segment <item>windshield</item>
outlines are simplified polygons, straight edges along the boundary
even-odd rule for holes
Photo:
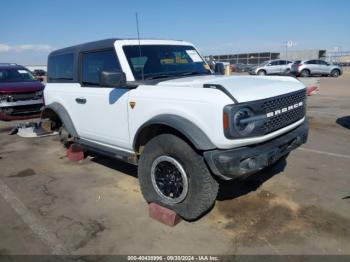
[[[36,80],[34,76],[33,76],[31,72],[25,69],[0,69],[0,83],[13,82],[23,82],[34,81]]]
[[[260,66],[264,66],[268,64],[269,62],[270,64],[270,60],[269,60],[267,61],[266,61],[260,64]]]
[[[123,48],[132,71],[136,80],[142,80],[142,73],[145,79],[163,78],[177,76],[181,76],[201,74],[212,74],[208,66],[192,46],[164,45],[141,45],[140,48],[137,44],[132,46],[124,46]]]

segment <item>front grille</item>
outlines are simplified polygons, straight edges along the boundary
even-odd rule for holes
[[[31,100],[38,99],[38,97],[37,97],[35,92],[31,92],[29,93],[25,93],[9,94],[8,96],[8,100],[10,100],[12,102],[20,101]]]
[[[31,105],[24,105],[11,107],[1,108],[0,111],[1,112],[5,113],[7,115],[14,115],[12,116],[19,115],[23,115],[40,113],[41,111],[41,106],[42,108],[43,104],[33,104]]]
[[[302,106],[298,106],[298,107],[268,118],[266,120],[261,128],[263,133],[267,134],[282,128],[291,124],[301,119],[305,116],[306,100],[306,94],[305,89],[294,93],[264,101],[261,106],[262,111],[266,114],[280,110],[289,106],[292,106],[301,102],[303,102]]]

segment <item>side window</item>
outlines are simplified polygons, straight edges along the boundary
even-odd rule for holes
[[[318,60],[309,60],[309,61],[305,63],[307,64],[318,64],[317,61]]]
[[[117,72],[122,70],[118,62],[117,57],[114,50],[112,48],[111,50],[107,50],[91,52],[81,54],[81,81],[83,85],[88,86],[99,86],[100,82],[100,73],[103,71],[108,71]]]
[[[327,65],[327,63],[325,61],[321,60],[319,60],[319,64],[322,65]]]
[[[272,66],[274,66],[279,65],[279,61],[274,61],[269,64]]]
[[[68,54],[57,55],[49,57],[48,66],[48,80],[58,81],[73,80],[73,72],[74,56],[72,53]]]

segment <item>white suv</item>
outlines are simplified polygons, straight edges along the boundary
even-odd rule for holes
[[[184,218],[189,220],[196,219],[213,205],[218,191],[218,180],[228,180],[254,173],[276,162],[307,140],[308,128],[305,118],[305,86],[295,78],[279,77],[223,76],[213,74],[204,60],[192,44],[182,41],[158,40],[131,40],[109,39],[66,48],[52,52],[48,59],[48,81],[44,94],[46,106],[42,114],[42,118],[51,120],[56,128],[60,130],[61,138],[66,145],[69,141],[80,144],[86,149],[138,165],[138,176],[142,192],[147,202],[155,202],[174,210]]]
[[[265,62],[258,66],[253,67],[247,72],[252,75],[287,75],[290,71],[290,65],[294,62],[287,60],[270,60]]]

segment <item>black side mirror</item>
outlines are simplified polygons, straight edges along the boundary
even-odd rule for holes
[[[105,71],[102,71],[100,75],[100,86],[105,87],[121,87],[126,86],[126,76],[124,72]]]
[[[215,66],[215,73],[218,74],[224,75],[225,74],[225,70],[224,65],[223,63],[216,63]]]

